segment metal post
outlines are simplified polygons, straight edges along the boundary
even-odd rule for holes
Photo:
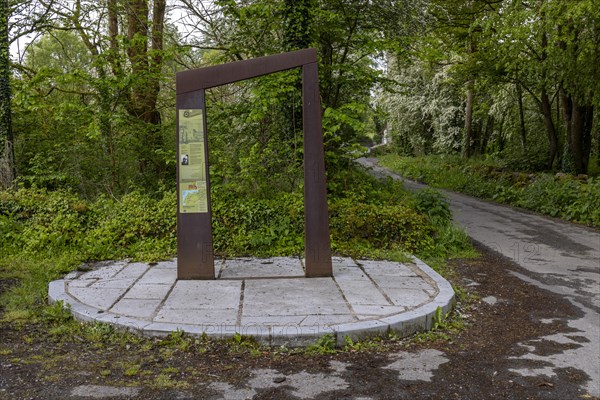
[[[178,279],[215,279],[211,221],[209,172],[208,168],[208,145],[206,131],[205,95],[204,90],[198,90],[177,95],[177,128],[178,132],[177,161],[177,189],[178,201],[177,226],[178,250],[177,275]]]
[[[303,119],[304,141],[304,177],[305,183],[304,187],[305,221],[305,273],[307,277],[317,277],[332,276],[332,268],[328,219],[327,197],[326,190],[323,139],[321,116],[321,110],[317,62],[303,65]]]

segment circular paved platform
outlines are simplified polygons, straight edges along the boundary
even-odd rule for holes
[[[390,328],[402,336],[431,328],[433,316],[439,306],[447,313],[454,302],[454,293],[450,284],[424,263],[415,258],[413,263],[386,262],[333,257],[333,278],[305,278],[301,258],[282,258],[264,259],[241,258],[215,261],[218,279],[209,281],[176,280],[176,260],[154,264],[115,262],[88,272],[73,272],[61,280],[51,282],[49,289],[50,302],[61,301],[69,305],[76,319],[84,321],[100,321],[147,335],[165,335],[178,329],[192,335],[206,334],[218,338],[230,337],[237,333],[254,336],[258,341],[273,345],[305,345],[328,333],[334,335],[338,343],[343,344],[347,335],[354,340],[367,335],[383,334]]]

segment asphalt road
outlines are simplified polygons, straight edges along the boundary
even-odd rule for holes
[[[541,288],[563,296],[581,311],[579,318],[571,319],[568,324],[572,331],[539,338],[539,343],[553,342],[570,345],[563,351],[548,355],[537,351],[535,342],[523,343],[530,351],[520,359],[539,361],[537,368],[525,368],[515,367],[512,371],[528,376],[553,376],[557,370],[568,368],[582,371],[589,376],[589,380],[582,389],[593,396],[600,397],[600,233],[595,230],[550,218],[447,191],[442,191],[448,198],[455,223],[464,228],[472,239],[508,258],[523,268],[527,273],[510,272],[520,279]],[[376,175],[387,176],[404,181],[404,186],[410,190],[424,189],[426,185],[407,180],[377,165],[377,160],[372,158],[359,159],[360,164],[371,169]]]

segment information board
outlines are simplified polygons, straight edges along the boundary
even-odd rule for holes
[[[179,174],[180,208],[180,213],[204,213],[208,212],[208,201],[204,136],[203,109],[179,109]]]

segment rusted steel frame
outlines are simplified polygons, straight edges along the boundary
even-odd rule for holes
[[[179,154],[179,132],[177,132],[177,210],[177,248],[178,252],[177,269],[177,279],[214,279],[215,275],[212,239],[210,188],[210,182],[208,172],[208,162],[205,163],[205,168],[207,191],[208,213],[181,213],[179,209],[181,192],[180,187],[180,166],[181,154]],[[176,105],[177,109],[177,126],[179,131],[179,109],[203,109],[204,151],[204,159],[208,161],[208,147],[206,131],[205,94],[204,89],[177,95]]]
[[[328,221],[320,97],[318,80],[317,54],[315,49],[307,49],[298,51],[200,69],[181,72],[177,74],[177,110],[187,108],[192,109],[201,107],[205,112],[205,102],[204,89],[218,86],[299,67],[303,68],[303,119],[304,141],[304,177],[305,181],[304,194],[305,216],[305,273],[307,277],[332,276],[332,268]],[[208,194],[208,213],[194,214],[183,214],[178,211],[178,279],[214,279],[214,265],[211,226],[210,196]],[[205,159],[208,160],[206,120],[206,112],[204,122]],[[206,169],[207,189],[210,194],[208,163]],[[178,153],[178,173],[180,156]],[[178,206],[180,193],[178,186]]]
[[[317,62],[317,54],[315,49],[305,49],[297,51],[235,62],[203,68],[178,72],[176,78],[177,94],[215,87],[265,75],[290,69],[300,67],[306,64]]]
[[[329,232],[324,158],[323,137],[321,117],[321,109],[317,62],[303,65],[302,71],[304,151],[304,195],[305,229],[305,273],[307,277],[315,277],[332,276],[332,267]]]

